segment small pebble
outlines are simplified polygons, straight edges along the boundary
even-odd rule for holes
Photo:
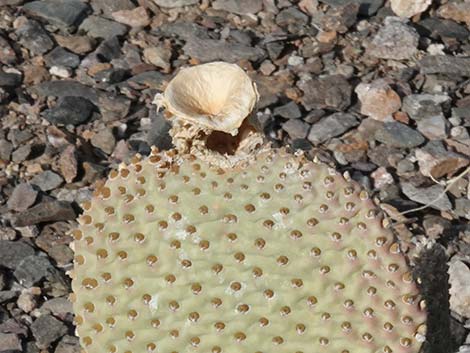
[[[27,209],[34,204],[38,193],[31,185],[26,183],[22,183],[15,187],[15,188],[7,203],[8,208],[15,211],[23,211]]]
[[[150,24],[150,18],[145,8],[141,6],[131,10],[123,10],[117,11],[112,13],[114,20],[123,24],[127,25],[131,27],[144,27]]]
[[[91,139],[91,141],[92,145],[100,149],[104,152],[108,154],[110,154],[113,152],[116,142],[115,138],[113,134],[110,129],[105,129],[99,130],[96,134],[95,133]]]
[[[453,257],[450,262],[448,271],[449,275],[450,291],[450,309],[464,317],[470,318],[470,307],[468,304],[470,301],[470,286],[467,284],[470,283],[470,269],[467,264],[466,264],[457,257]]]
[[[423,205],[430,205],[431,208],[437,209],[443,211],[448,211],[452,209],[452,205],[448,197],[444,191],[444,187],[440,185],[434,185],[430,187],[420,188],[415,187],[411,183],[403,182],[401,186],[404,194],[411,200]]]
[[[391,0],[391,7],[395,14],[401,17],[409,18],[421,13],[427,10],[427,9],[431,4],[433,0]]]
[[[409,59],[416,53],[419,40],[419,36],[415,29],[408,25],[398,18],[394,17],[387,17],[384,22],[384,26],[379,30],[373,39],[369,48],[368,48],[371,55],[379,58],[386,59],[400,60]]]
[[[401,106],[401,101],[400,97],[389,85],[386,80],[379,79],[369,84],[363,83],[359,84],[355,89],[356,94],[361,102],[361,114],[368,116],[376,120],[383,121],[392,121],[393,119],[392,114],[399,110]]]
[[[420,145],[425,142],[425,138],[417,131],[401,123],[395,122],[386,122],[382,127],[377,130],[375,134],[375,138],[379,141],[391,147],[406,148],[412,148]]]
[[[35,176],[35,177],[30,180],[31,184],[35,185],[41,189],[43,191],[49,191],[58,187],[63,183],[63,179],[57,174],[49,170],[47,170]]]
[[[42,315],[33,322],[31,326],[31,330],[33,335],[36,340],[36,345],[41,349],[46,349],[49,345],[53,343],[68,332],[68,329],[66,325],[52,316],[50,315]]]
[[[21,340],[17,334],[11,333],[1,333],[0,331],[0,352],[3,353],[18,353],[22,352],[22,345]]]

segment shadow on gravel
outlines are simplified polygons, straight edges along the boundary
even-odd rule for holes
[[[430,249],[423,250],[415,268],[415,275],[421,279],[421,287],[423,298],[426,303],[428,315],[427,328],[427,341],[424,343],[422,353],[454,353],[458,348],[458,343],[452,334],[451,325],[451,320],[449,304],[449,294],[447,257],[444,249],[441,245],[436,245]]]

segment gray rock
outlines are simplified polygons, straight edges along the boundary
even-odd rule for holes
[[[375,139],[391,147],[406,148],[412,148],[420,145],[425,142],[425,138],[419,132],[414,130],[406,125],[398,122],[386,122],[383,126],[376,131],[375,135]]]
[[[442,113],[441,114],[422,119],[417,122],[417,127],[420,132],[427,138],[431,140],[441,140],[446,138],[448,133],[449,123]]]
[[[0,272],[0,291],[4,290],[6,287],[6,273],[2,272]],[[1,309],[0,311],[0,322],[1,322],[3,317],[2,316]]]
[[[452,123],[452,125],[456,126],[461,125],[466,127],[470,127],[470,106],[461,106],[457,107],[452,107],[452,117],[448,120],[455,121],[458,123]]]
[[[61,339],[56,348],[54,352],[55,353],[80,353],[81,349],[78,337],[70,336],[66,335]]]
[[[34,137],[34,136],[29,129],[25,129],[21,130],[17,129],[10,129],[9,134],[8,132],[7,138],[13,143],[14,147],[18,147],[22,145]]]
[[[183,48],[184,52],[191,57],[199,60],[202,62],[207,62],[219,60],[232,63],[242,60],[259,61],[265,56],[265,52],[261,48],[249,46],[237,43],[232,43],[222,40],[202,39],[195,37],[191,37],[186,43]]]
[[[135,8],[135,6],[131,0],[92,0],[91,5],[95,13],[99,13],[101,12],[108,17],[112,15],[113,12],[125,10],[131,10]]]
[[[50,313],[58,317],[64,317],[68,314],[73,313],[73,307],[71,301],[64,297],[59,297],[57,298],[53,298],[46,301],[40,308],[40,312],[44,314],[48,314]]]
[[[470,220],[470,200],[466,198],[460,198],[455,200],[455,214],[460,217],[465,218]]]
[[[208,30],[204,27],[195,23],[191,23],[186,21],[178,21],[166,24],[160,27],[159,30],[167,35],[172,35],[177,36],[186,41],[194,37],[202,39],[208,39],[212,38],[209,35]]]
[[[54,47],[54,43],[47,33],[39,23],[33,20],[30,20],[17,29],[17,33],[19,37],[19,43],[24,47],[28,49],[33,55],[37,55],[42,54],[48,51]]]
[[[280,56],[283,51],[285,47],[284,43],[280,41],[274,41],[276,42],[271,42],[266,44],[266,48],[270,59],[275,60]]]
[[[56,66],[62,66],[72,68],[77,68],[80,63],[80,59],[78,55],[72,53],[61,47],[56,47],[44,57],[46,65],[49,67]]]
[[[4,322],[8,320],[10,317],[9,312],[2,306],[0,306],[0,322]],[[0,293],[2,292],[0,289]]]
[[[1,0],[0,5],[4,5],[6,6],[11,5],[9,6],[19,5],[23,4],[25,0]]]
[[[34,285],[54,272],[57,271],[49,260],[46,256],[32,255],[23,259],[18,265],[15,269],[14,274],[15,278],[19,281],[19,283],[25,287],[30,287]]]
[[[443,38],[454,38],[460,41],[466,40],[470,35],[470,31],[463,25],[461,25],[451,20],[447,20],[434,17],[430,17],[418,22],[418,27],[420,28],[420,32],[424,32],[428,36],[438,39]]]
[[[131,104],[131,100],[122,95],[118,96],[110,93],[100,94],[99,99],[97,105],[99,108],[102,115],[103,121],[112,121],[127,117],[130,109]]]
[[[359,10],[359,14],[365,16],[371,16],[375,14],[383,5],[384,4],[384,0],[355,0],[353,1],[357,3],[360,5]]]
[[[247,14],[253,14],[257,13],[262,10],[263,6],[263,0],[216,0],[212,3],[212,7],[217,10],[222,10],[242,15]]]
[[[414,163],[407,159],[402,159],[404,160],[400,160],[397,164],[397,174],[399,175],[403,175],[414,171],[415,170],[415,166]]]
[[[434,56],[428,55],[423,58],[419,63],[421,73],[426,74],[441,74],[461,76],[468,77],[470,76],[470,57],[465,57],[445,55],[438,55]]]
[[[131,83],[135,83],[139,85],[145,85],[150,88],[158,89],[167,77],[161,73],[157,71],[147,71],[142,73],[135,75],[127,80],[126,82]]]
[[[63,182],[63,180],[61,176],[49,170],[47,170],[37,175],[31,179],[30,183],[37,186],[43,191],[49,191],[54,189],[60,186]]]
[[[333,137],[339,136],[351,128],[358,125],[359,123],[358,119],[354,115],[346,113],[336,113],[321,119],[318,123],[314,124],[311,128],[307,138],[313,145],[317,145],[326,141]]]
[[[307,110],[318,109],[324,109],[345,110],[351,103],[352,88],[348,81],[341,75],[331,75],[307,81],[301,81],[298,86],[305,93],[301,99],[302,104]]]
[[[56,245],[55,245],[49,250],[48,255],[56,262],[58,266],[62,267],[70,265],[73,259],[74,254],[73,252],[68,245],[64,245],[58,244]]]
[[[291,146],[294,151],[297,150],[309,151],[312,147],[311,143],[306,139],[296,139],[292,141]]]
[[[421,174],[438,179],[446,175],[450,177],[462,168],[467,166],[470,162],[469,158],[463,155],[447,150],[441,141],[431,141],[422,148],[416,150],[415,155],[419,165]]]
[[[302,114],[299,107],[298,106],[295,102],[292,101],[282,106],[274,108],[273,114],[276,116],[280,116],[287,119],[294,119],[299,118],[303,115]]]
[[[402,111],[406,112],[412,120],[417,120],[442,114],[442,104],[450,102],[451,98],[446,94],[413,94],[404,97],[402,104]]]
[[[440,185],[434,185],[430,187],[422,188],[416,188],[413,184],[406,182],[402,182],[401,185],[403,193],[411,200],[421,204],[426,205],[430,204],[429,207],[434,208],[438,210],[445,211],[449,211],[452,209],[452,205],[448,197],[444,191],[444,186]]]
[[[97,16],[93,15],[85,19],[80,26],[80,30],[84,31],[91,37],[96,38],[109,39],[115,36],[122,36],[126,34],[128,30],[128,27],[124,25],[117,22]]]
[[[34,249],[29,245],[24,242],[20,241],[14,241],[0,240],[0,265],[9,269],[15,269],[23,259],[34,254]]]
[[[303,119],[306,122],[310,124],[313,124],[319,121],[322,117],[326,115],[326,114],[325,110],[320,109],[316,109],[309,112]]]
[[[10,142],[6,141],[8,140],[0,139],[0,160],[8,161],[10,158],[11,154],[13,150],[13,146]]]
[[[94,135],[92,137],[90,142],[94,146],[101,149],[104,153],[110,154],[112,153],[116,144],[116,141],[114,136],[111,130],[107,128],[104,128],[99,131]]]
[[[0,291],[0,303],[1,303],[12,300],[13,299],[19,296],[19,292],[15,290],[6,290],[4,291]],[[3,306],[0,306],[0,312],[2,307]]]
[[[23,211],[27,209],[34,204],[38,193],[30,184],[22,183],[16,186],[8,200],[7,205],[10,210],[19,211]]]
[[[282,124],[282,126],[283,130],[287,132],[291,139],[295,140],[296,139],[304,139],[307,137],[310,127],[310,125],[299,119],[289,119],[288,121]]]
[[[327,10],[326,14],[317,13],[313,17],[312,21],[316,26],[324,31],[335,31],[342,34],[347,32],[350,27],[356,23],[359,9],[359,4],[352,2],[346,4],[341,6],[333,7]]]
[[[7,40],[1,36],[0,37],[0,48],[2,48],[2,50],[0,50],[0,63],[7,65],[13,64],[15,63],[17,59],[15,51],[13,49]]]
[[[172,148],[172,141],[170,136],[168,133],[171,125],[167,119],[165,119],[162,112],[156,113],[154,109],[151,113],[151,117],[152,121],[151,126],[147,133],[146,137],[146,141],[149,146],[155,146],[162,150],[166,150]]]
[[[85,17],[89,8],[87,4],[79,0],[44,0],[40,1],[36,1],[30,2],[24,5],[23,10],[27,13],[45,20],[54,25],[62,29],[68,29],[73,26],[78,26]]]
[[[162,46],[155,46],[151,47],[144,48],[143,55],[147,62],[159,68],[162,68],[165,72],[169,72],[171,68],[171,59],[172,53],[171,48],[167,48]]]
[[[0,353],[21,353],[22,351],[22,346],[21,341],[17,334],[11,333],[1,333],[0,331]]]
[[[21,146],[14,151],[11,156],[12,161],[19,163],[24,161],[30,156],[31,152],[31,146],[30,144],[26,144],[26,145]]]
[[[162,7],[169,8],[174,8],[178,7],[194,5],[198,4],[201,0],[153,0],[157,5]]]
[[[331,6],[343,6],[349,3],[354,3],[359,4],[359,14],[366,16],[371,16],[374,14],[383,6],[384,0],[320,0],[320,2],[325,3]]]
[[[253,34],[245,30],[239,29],[231,29],[229,33],[229,34],[228,38],[242,44],[247,45],[251,45],[253,41]]]
[[[36,345],[35,342],[31,341],[30,342],[26,342],[25,347],[24,353],[41,353],[39,349]]]
[[[299,10],[295,7],[288,7],[288,8],[281,10],[277,16],[276,17],[276,24],[280,26],[299,25],[304,25],[308,23],[308,16],[304,13]]]
[[[433,239],[437,239],[443,235],[449,232],[452,228],[452,224],[450,221],[439,216],[430,215],[423,220],[423,226],[425,230],[426,236]]]
[[[121,57],[122,55],[122,50],[120,42],[118,37],[114,36],[107,40],[103,40],[100,44],[92,54],[96,59],[97,61],[101,61],[110,62]]]
[[[9,73],[2,71],[0,71],[0,87],[16,87],[22,84],[22,78],[20,74],[14,73]]]
[[[405,24],[398,17],[387,17],[384,22],[384,26],[379,30],[373,39],[369,48],[368,49],[371,55],[379,58],[386,59],[402,60],[411,58],[417,51],[419,36],[415,29]]]
[[[96,105],[98,104],[99,100],[99,91],[91,87],[86,86],[79,82],[71,80],[57,80],[55,81],[49,81],[43,82],[38,85],[34,86],[30,89],[31,92],[43,96],[66,97],[68,96],[73,97],[82,97],[87,99]]]
[[[76,215],[74,210],[70,203],[65,201],[57,201],[45,201],[27,210],[14,215],[11,221],[14,227],[20,227],[32,225],[44,222],[61,221],[72,220],[76,218]]]
[[[0,331],[2,332],[6,332],[18,334],[22,336],[29,336],[29,331],[27,326],[27,323],[15,317],[16,318],[12,318],[8,319],[5,323],[0,324]],[[22,291],[23,293],[33,291],[31,292],[35,292],[38,290],[35,288],[33,289],[27,289]],[[15,310],[11,310],[11,308],[9,308],[13,314],[17,311]],[[20,300],[18,297],[18,301]]]
[[[55,125],[61,124],[64,125],[79,125],[87,121],[95,107],[90,101],[85,98],[74,96],[66,96],[59,99],[56,106],[43,112],[43,117],[51,123]]]
[[[450,287],[449,294],[450,292],[450,309],[463,317],[470,318],[470,270],[469,266],[459,259],[454,256],[450,261],[448,270]]]
[[[41,349],[46,349],[49,345],[57,340],[68,332],[67,326],[63,323],[50,315],[42,315],[32,323],[31,328],[32,333],[36,341],[36,345]]]
[[[125,69],[115,68],[111,68],[104,70],[100,71],[94,76],[94,80],[97,82],[105,83],[110,85],[121,82],[126,78],[129,76],[129,71]]]

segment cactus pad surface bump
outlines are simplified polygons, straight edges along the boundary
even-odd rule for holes
[[[146,160],[135,159],[132,164],[111,173],[107,182],[85,206],[79,227],[74,231],[75,267],[73,276],[74,306],[78,333],[84,350],[89,353],[158,353],[190,352],[235,353],[244,352],[335,353],[418,352],[421,344],[415,336],[424,329],[425,314],[420,308],[418,290],[391,231],[384,228],[377,208],[360,188],[326,166],[308,161],[303,157],[290,155],[281,149],[257,155],[255,161],[239,168],[223,170],[209,165],[193,156],[154,151]]]

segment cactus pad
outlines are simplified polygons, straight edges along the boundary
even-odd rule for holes
[[[145,161],[136,156],[132,164],[111,173],[108,181],[84,207],[79,226],[74,232],[75,264],[72,287],[77,329],[83,349],[89,353],[198,353],[276,353],[338,353],[419,352],[424,332],[425,313],[420,307],[419,294],[405,259],[390,230],[384,227],[378,208],[358,186],[324,165],[311,162],[299,155],[290,155],[283,150],[272,150],[258,155],[253,161],[232,170],[213,167],[191,155],[154,151]]]

